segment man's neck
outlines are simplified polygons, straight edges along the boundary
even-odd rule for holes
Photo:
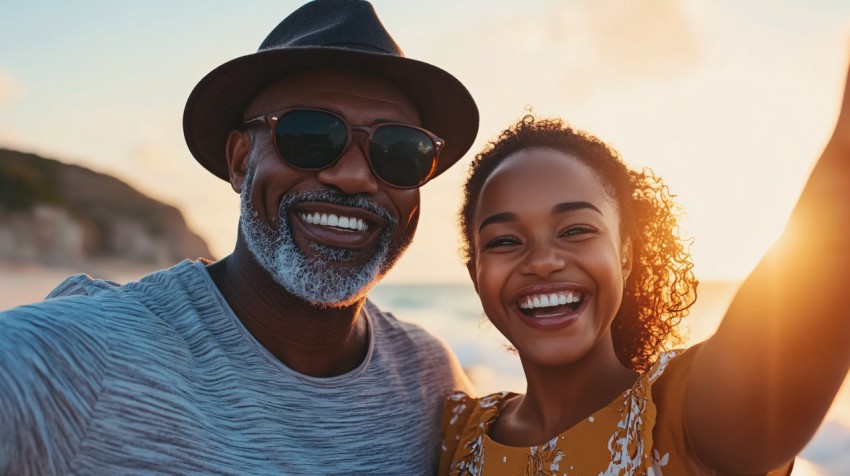
[[[312,305],[287,292],[256,262],[248,250],[238,246],[233,254],[206,267],[214,282],[236,315],[255,339],[288,367],[299,373],[316,377],[330,377],[347,373],[360,365],[368,351],[368,330],[366,318],[359,318],[363,301],[341,308],[325,308]]]

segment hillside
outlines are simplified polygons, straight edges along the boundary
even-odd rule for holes
[[[148,197],[116,178],[84,168],[31,154],[0,148],[0,261],[52,265],[72,265],[94,260],[111,260],[130,264],[165,265],[187,258],[212,257],[205,241],[188,228],[180,211],[174,207]]]

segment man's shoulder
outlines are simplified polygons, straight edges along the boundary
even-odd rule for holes
[[[119,284],[109,280],[95,279],[88,275],[80,274],[68,277],[52,290],[43,301],[24,305],[0,312],[0,327],[3,337],[2,341],[9,342],[14,339],[18,342],[27,339],[43,339],[52,336],[67,342],[71,336],[95,338],[104,338],[108,333],[108,321],[123,309],[141,305],[141,296],[166,283],[179,278],[179,274],[186,273],[193,264],[187,261],[171,268],[153,273],[139,280],[125,284]]]
[[[198,279],[197,269],[198,263],[186,260],[169,268],[156,271],[137,280],[122,284],[107,279],[97,279],[85,274],[79,274],[68,277],[48,294],[46,301],[55,298],[79,295],[92,297],[97,296],[105,298],[120,295],[122,299],[129,298],[135,293],[149,293],[159,289],[166,289],[181,287],[175,283]]]
[[[17,334],[18,339],[30,334],[50,335],[48,334],[91,333],[96,332],[102,327],[104,315],[102,301],[93,298],[99,288],[112,285],[107,282],[99,282],[86,275],[76,275],[67,278],[42,301],[23,305],[0,312],[0,328],[4,337],[3,341],[9,342],[11,335]]]
[[[55,384],[64,388],[68,382],[99,382],[110,349],[108,321],[102,305],[99,301],[83,293],[59,295],[40,302],[21,306],[0,312],[0,376],[13,388],[23,389],[27,392],[36,390],[39,396],[51,392],[44,387],[54,384],[58,380],[64,383]],[[0,391],[0,401],[9,408],[3,410],[28,408],[41,402],[19,400],[17,394]]]
[[[91,335],[99,333],[103,328],[104,320],[103,305],[85,294],[70,294],[57,296],[40,302],[16,307],[0,313],[0,333],[4,336],[3,340],[7,343],[20,339],[45,339],[52,336],[66,340],[77,334]]]
[[[176,288],[175,294],[186,288],[187,279],[178,275],[192,271],[193,263],[187,261],[169,269],[153,273],[137,281],[121,285],[111,281],[94,279],[86,275],[77,275],[67,278],[52,291],[45,300],[0,312],[0,375],[5,369],[22,381],[40,375],[35,369],[47,362],[49,371],[69,369],[75,374],[98,370],[114,357],[114,351],[123,352],[124,344],[130,341],[139,342],[151,335],[162,336],[153,331],[158,322],[163,323],[173,310],[169,302],[145,302],[146,293],[153,301],[168,293],[160,288]],[[155,315],[161,315],[163,319],[155,319]]]

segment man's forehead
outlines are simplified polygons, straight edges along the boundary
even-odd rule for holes
[[[385,111],[395,120],[402,118],[407,122],[420,123],[419,112],[414,98],[394,84],[380,77],[366,74],[345,71],[325,70],[318,70],[293,74],[272,83],[261,90],[247,106],[243,115],[247,118],[289,107],[319,107],[340,112],[344,108],[367,108],[371,111]]]

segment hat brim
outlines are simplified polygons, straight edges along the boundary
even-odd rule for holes
[[[340,48],[295,47],[283,49],[266,50],[240,57],[223,64],[205,76],[195,87],[186,103],[183,120],[184,135],[189,149],[198,162],[217,177],[227,181],[229,175],[225,153],[226,139],[230,131],[241,128],[243,111],[250,101],[266,86],[288,75],[321,68],[330,68],[366,72],[380,76],[397,85],[411,96],[419,110],[423,126],[445,141],[434,176],[439,175],[460,159],[470,148],[478,132],[479,116],[477,106],[467,89],[449,73],[435,66],[405,57]]]

